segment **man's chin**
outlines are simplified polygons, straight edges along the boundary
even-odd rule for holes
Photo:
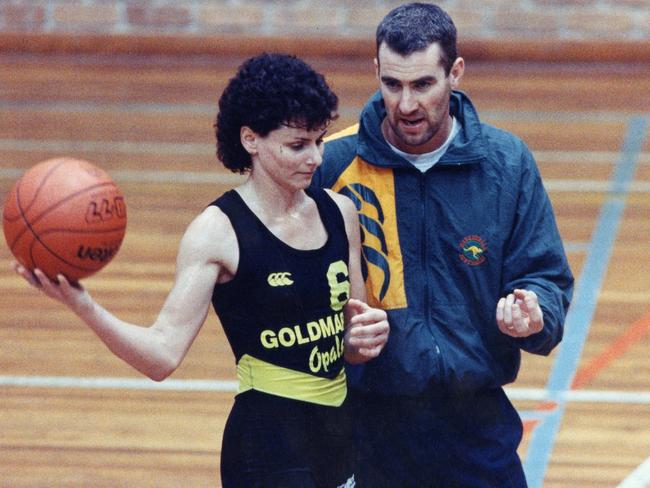
[[[426,129],[426,127],[420,129],[416,131],[410,132],[402,128],[399,124],[395,125],[391,124],[390,126],[392,134],[391,138],[388,137],[389,134],[384,133],[387,139],[392,145],[405,152],[419,152],[416,150],[428,142],[431,136]]]
[[[399,138],[400,147],[406,152],[412,152],[412,150],[417,149],[421,146],[425,144],[427,140],[426,136],[420,134],[416,135],[404,134],[398,134]]]

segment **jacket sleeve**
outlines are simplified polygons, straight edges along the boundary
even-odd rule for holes
[[[531,290],[537,294],[544,318],[544,326],[541,332],[525,338],[515,339],[521,348],[535,354],[548,355],[562,338],[565,318],[572,296],[574,279],[568,264],[550,200],[544,188],[539,171],[531,153],[522,141],[521,164],[521,174],[514,225],[504,253],[504,272],[502,297],[517,288]]]

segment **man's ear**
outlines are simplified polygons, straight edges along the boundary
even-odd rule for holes
[[[257,149],[258,136],[250,127],[246,126],[242,126],[240,130],[240,140],[242,145],[247,152],[252,155],[257,154],[258,148]]]
[[[458,57],[454,62],[450,71],[450,79],[452,88],[457,88],[464,73],[465,65],[463,57]]]

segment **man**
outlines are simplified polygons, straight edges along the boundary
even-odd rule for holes
[[[448,14],[433,4],[411,3],[394,9],[382,20],[377,30],[375,66],[380,88],[363,109],[359,124],[332,136],[326,144],[323,163],[314,182],[349,196],[356,204],[360,217],[369,304],[387,309],[392,334],[381,357],[371,363],[348,369],[357,409],[357,436],[361,460],[360,487],[524,487],[526,482],[517,449],[522,437],[522,422],[501,387],[515,380],[520,364],[520,350],[546,355],[562,340],[563,324],[573,289],[573,278],[562,247],[552,208],[531,153],[518,137],[480,122],[470,99],[457,89],[466,64],[456,51],[456,29]]]

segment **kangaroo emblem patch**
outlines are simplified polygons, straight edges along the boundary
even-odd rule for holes
[[[477,235],[471,235],[465,237],[460,243],[459,245],[461,252],[458,257],[466,264],[472,266],[476,266],[481,264],[486,261],[487,245],[481,237]]]

